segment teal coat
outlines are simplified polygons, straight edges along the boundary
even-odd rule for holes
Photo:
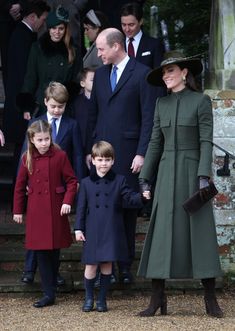
[[[213,122],[211,102],[208,96],[188,89],[157,99],[153,131],[146,155],[144,165],[139,177],[149,180],[157,173],[157,178],[152,211],[149,228],[146,238],[138,272],[138,275],[148,278],[164,279],[169,278],[207,278],[220,276],[221,274],[216,235],[212,206],[210,202],[191,217],[184,210],[181,204],[199,188],[199,176],[211,176],[212,149],[213,129]]]

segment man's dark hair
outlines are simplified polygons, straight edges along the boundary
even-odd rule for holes
[[[29,1],[23,13],[23,15],[24,17],[29,15],[33,13],[35,13],[39,18],[44,12],[48,12],[50,11],[50,7],[45,1],[41,0],[31,0],[33,1]]]
[[[141,6],[137,3],[127,3],[129,4],[125,4],[121,9],[120,16],[126,16],[133,15],[139,22],[143,17],[143,10]]]

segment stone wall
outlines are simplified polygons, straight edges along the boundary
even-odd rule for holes
[[[217,176],[217,169],[222,168],[225,153],[214,147],[213,153],[214,155],[213,170],[215,183],[219,193],[214,200],[214,211],[216,222],[219,246],[222,265],[224,271],[235,281],[235,159],[230,159],[229,161],[230,177],[221,177]],[[214,121],[214,142],[228,151],[235,156],[235,91],[229,90],[207,90],[204,92],[211,97],[213,105]]]

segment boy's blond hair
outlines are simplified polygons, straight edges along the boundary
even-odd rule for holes
[[[61,104],[67,103],[69,96],[68,92],[65,86],[62,84],[58,82],[53,81],[49,83],[49,84],[45,91],[45,98],[47,101],[52,98],[57,102]]]
[[[99,141],[93,145],[91,155],[93,159],[96,157],[109,157],[113,159],[114,159],[115,155],[113,146],[109,143],[105,141]]]

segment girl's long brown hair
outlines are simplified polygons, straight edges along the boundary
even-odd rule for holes
[[[45,133],[49,132],[51,140],[51,147],[53,144],[51,134],[51,128],[50,124],[46,121],[42,120],[37,120],[30,125],[27,130],[27,142],[26,161],[26,166],[30,174],[32,174],[33,170],[32,158],[33,154],[33,150],[35,150],[34,144],[33,144],[31,140],[32,140],[36,133]]]

